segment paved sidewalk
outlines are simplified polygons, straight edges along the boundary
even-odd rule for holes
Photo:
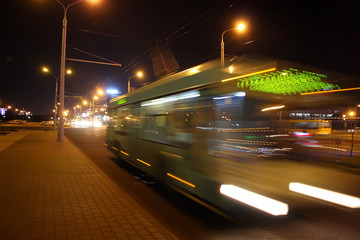
[[[151,239],[177,239],[168,230],[159,223],[99,169],[79,150],[67,139],[62,143],[56,143],[55,131],[33,130],[23,130],[7,135],[0,135],[0,239]]]

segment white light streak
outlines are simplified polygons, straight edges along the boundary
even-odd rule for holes
[[[159,105],[160,104],[171,102],[184,99],[187,99],[199,97],[200,95],[199,91],[196,90],[176,95],[171,96],[157,99],[153,100],[147,101],[141,104],[141,106]]]
[[[237,92],[231,95],[221,96],[217,97],[213,97],[214,100],[219,100],[231,98],[236,97],[244,97],[246,96],[246,92]]]
[[[352,208],[360,208],[360,198],[328,190],[308,185],[300,183],[295,183],[293,182],[289,184],[289,188],[291,191],[306,195],[312,197],[333,203],[347,207]]]
[[[253,192],[237,187],[233,185],[229,185],[223,184],[220,188],[220,192],[225,195],[237,200],[248,205],[275,216],[287,215],[288,211],[288,204],[275,200]]]
[[[280,105],[282,106],[276,106],[262,109],[261,111],[267,111],[271,110],[280,109],[285,107],[285,105]]]

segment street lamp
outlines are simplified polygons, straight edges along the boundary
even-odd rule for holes
[[[94,95],[96,96],[93,96],[93,110],[92,112],[93,116],[93,120],[95,116],[95,100],[98,100],[99,99],[98,96]]]
[[[225,67],[224,66],[224,43],[223,38],[225,33],[230,31],[237,30],[241,32],[244,31],[245,27],[246,26],[242,23],[240,23],[236,28],[232,28],[224,31],[221,36],[221,68]]]
[[[59,109],[60,117],[60,121],[58,129],[57,141],[59,142],[63,142],[64,140],[64,102],[65,74],[65,70],[66,48],[66,42],[67,20],[67,12],[70,7],[83,1],[84,0],[79,0],[70,4],[66,6],[59,0],[55,0],[63,7],[64,13],[62,29],[62,41],[61,56],[60,77],[60,104]],[[98,1],[92,0],[93,3],[97,2]]]
[[[101,89],[98,89],[97,93],[100,95],[103,95],[104,93],[105,92]]]
[[[131,78],[137,77],[140,78],[144,75],[143,74],[140,70],[139,72],[136,73],[138,74],[129,77],[128,80],[128,94],[130,91],[130,82]]]
[[[83,100],[82,105],[87,106],[88,105],[88,101],[87,100]],[[89,111],[88,108],[86,108],[87,110],[86,109],[87,113]],[[91,101],[90,103],[90,108],[91,108]],[[84,108],[85,108],[85,107],[84,106]],[[91,110],[91,109],[90,109],[90,110]]]
[[[57,99],[58,85],[58,81],[59,77],[56,77],[47,67],[43,67],[42,70],[44,72],[49,74],[53,77],[54,77],[56,85],[55,88],[55,93],[54,110],[54,116],[53,127],[54,131],[56,129],[57,113]],[[69,69],[65,72],[68,74],[71,74],[73,70]]]
[[[43,67],[42,70],[43,72],[48,73],[55,78],[55,84],[56,82],[55,91],[54,110],[54,115],[53,119],[54,117],[53,124],[53,130],[56,130],[56,122],[57,118],[56,114],[57,106],[57,100],[58,84],[58,78],[60,77],[57,77],[53,74],[51,73],[47,67]]]

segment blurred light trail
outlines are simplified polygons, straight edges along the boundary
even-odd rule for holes
[[[247,74],[243,75],[242,75],[235,77],[224,79],[220,82],[225,82],[229,81],[243,78],[256,75],[269,72],[274,71],[277,69],[275,68],[270,68],[272,69],[268,69],[260,71]]]
[[[285,107],[285,105],[280,105],[282,106],[276,106],[262,109],[261,111],[267,111],[271,110],[280,109]]]
[[[327,93],[336,92],[351,91],[356,90],[360,90],[360,87],[357,87],[353,88],[339,89],[331,90],[323,91],[309,92],[305,93],[301,93],[301,95],[305,95],[318,94]]]
[[[291,191],[306,195],[312,197],[340,205],[351,208],[360,208],[360,198],[328,190],[300,183],[289,183],[289,188]]]
[[[229,185],[223,184],[220,188],[220,192],[225,195],[237,200],[248,205],[263,211],[276,216],[287,215],[288,211],[288,204],[275,200],[253,192],[237,187],[233,185]]]
[[[171,102],[184,99],[195,98],[200,96],[200,94],[198,90],[193,90],[195,91],[191,91],[175,95],[167,97],[155,99],[153,100],[147,101],[143,103],[141,103],[141,107],[142,106],[158,105],[163,104],[169,102]]]
[[[144,164],[145,165],[150,167],[152,165],[138,158],[136,160]]]
[[[168,173],[167,172],[167,176],[168,176],[181,182],[191,187],[195,188],[196,186],[193,184],[178,177],[172,174]]]

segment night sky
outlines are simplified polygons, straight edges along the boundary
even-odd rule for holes
[[[72,69],[73,75],[66,78],[65,95],[86,96],[98,86],[115,87],[125,94],[127,86],[127,79],[140,69],[145,73],[145,79],[133,81],[135,86],[140,86],[141,82],[151,82],[155,79],[148,50],[157,44],[168,43],[182,70],[219,57],[221,34],[224,30],[232,28],[237,20],[246,20],[248,29],[245,34],[230,32],[225,35],[225,53],[232,55],[241,55],[247,53],[255,53],[297,62],[330,70],[360,78],[360,3],[352,1],[309,1],[304,1],[212,0],[99,0],[100,4],[92,6],[85,1],[69,8],[68,16],[67,58],[71,58],[102,61],[77,49],[120,63],[122,67],[107,66],[67,61],[67,67]],[[55,78],[41,72],[41,67],[46,65],[56,77],[60,75],[61,27],[64,10],[56,0],[8,0],[2,2],[1,11],[2,23],[0,107],[11,105],[17,108],[23,108],[37,114],[50,114],[54,100]],[[66,100],[66,108],[71,108],[75,104],[74,100]],[[75,0],[61,0],[66,4]],[[248,40],[254,42],[244,45]]]

